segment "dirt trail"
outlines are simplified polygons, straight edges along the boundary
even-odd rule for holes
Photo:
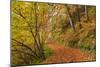
[[[88,55],[90,54],[85,54],[80,51],[80,50],[75,48],[65,47],[64,45],[56,43],[52,41],[48,42],[48,47],[52,49],[53,53],[52,55],[42,62],[45,64],[52,63],[58,63],[71,62],[75,62],[84,61],[91,60],[89,59],[95,57],[93,56]]]

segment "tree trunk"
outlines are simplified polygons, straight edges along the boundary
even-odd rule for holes
[[[67,5],[66,5],[68,18],[71,26],[73,30],[74,31],[75,31],[75,27],[72,19],[70,13]]]
[[[80,30],[82,27],[80,17],[81,19],[80,14],[79,5],[75,7],[77,7],[77,14],[79,25]]]
[[[88,8],[85,4],[85,13],[86,21],[90,20],[89,19],[88,14]]]
[[[34,45],[36,45],[38,49],[39,55],[41,58],[41,59],[45,59],[44,53],[43,50],[43,45],[40,41],[40,36],[38,27],[37,20],[38,20],[37,17],[37,3],[34,3],[34,7],[35,17],[35,37],[37,42],[38,43]]]

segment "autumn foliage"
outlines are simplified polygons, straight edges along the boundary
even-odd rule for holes
[[[96,8],[95,6],[85,5],[80,5],[62,4],[46,3],[28,2],[18,2],[14,0],[12,2],[12,9],[11,13],[12,17],[11,28],[12,29],[11,32],[12,37],[11,38],[11,61],[12,65],[18,65],[37,64],[42,64],[55,63],[70,62],[89,61],[94,61],[96,57],[95,52],[96,54],[96,42],[95,44],[96,36]],[[61,56],[60,54],[60,50],[62,51]],[[71,53],[72,52],[74,53]],[[57,59],[54,59],[55,58]]]

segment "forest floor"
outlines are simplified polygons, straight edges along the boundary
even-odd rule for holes
[[[50,56],[41,63],[46,64],[59,63],[72,62],[88,61],[92,61],[93,59],[94,57],[95,59],[95,55],[91,54],[93,55],[91,55],[87,53],[82,52],[80,49],[68,47],[65,47],[65,45],[60,44],[54,41],[49,41],[48,43],[48,47],[51,49],[53,53],[50,55],[52,56]]]

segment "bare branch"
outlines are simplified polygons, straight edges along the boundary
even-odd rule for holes
[[[20,44],[22,45],[20,46],[23,46],[30,50],[33,54],[34,52],[34,54],[37,58],[38,56],[35,51],[33,51],[30,47],[23,43],[15,39],[11,39],[14,41]]]

